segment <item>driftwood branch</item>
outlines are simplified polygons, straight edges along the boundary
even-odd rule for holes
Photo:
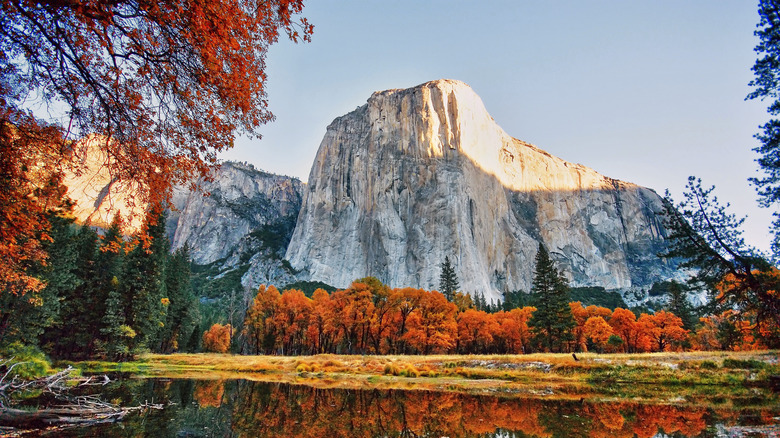
[[[87,426],[101,423],[118,421],[131,412],[152,409],[162,409],[164,405],[147,403],[133,407],[121,407],[101,400],[95,396],[71,396],[67,393],[74,387],[105,385],[111,381],[106,375],[99,377],[80,377],[72,376],[75,369],[71,367],[44,378],[28,381],[21,381],[15,378],[3,383],[9,375],[12,368],[20,363],[14,363],[0,380],[0,435],[4,436],[8,433],[15,435],[33,430],[50,429],[59,429],[77,426]],[[17,409],[5,406],[3,400],[9,400],[7,396],[17,391],[29,390],[34,389],[53,395],[56,400],[64,401],[62,405],[34,410]],[[0,363],[1,366],[7,365],[11,360]],[[69,387],[74,381],[79,383]]]

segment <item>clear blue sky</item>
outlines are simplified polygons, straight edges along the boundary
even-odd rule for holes
[[[316,152],[329,122],[365,103],[373,91],[411,87],[430,80],[445,78],[465,81],[481,96],[489,113],[506,132],[566,160],[583,164],[608,176],[653,188],[661,195],[668,187],[678,198],[689,174],[701,177],[706,185],[716,185],[720,200],[732,202],[733,211],[749,215],[745,234],[751,244],[767,249],[770,212],[757,207],[755,192],[746,179],[756,173],[753,135],[767,118],[765,102],[746,102],[756,39],[753,35],[757,21],[757,0],[649,0],[492,1],[488,2],[393,0],[309,1],[303,13],[315,26],[312,44],[295,44],[284,41],[272,47],[267,61],[269,102],[278,120],[260,129],[262,141],[242,139],[222,158],[247,161],[264,170],[295,176],[306,182]]]

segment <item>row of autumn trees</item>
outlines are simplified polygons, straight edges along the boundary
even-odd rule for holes
[[[34,274],[47,285],[37,295],[5,293],[0,294],[0,346],[16,342],[37,346],[55,358],[78,359],[96,358],[123,359],[142,351],[192,351],[198,347],[200,339],[198,304],[190,286],[190,260],[186,247],[171,253],[164,227],[164,214],[151,214],[139,235],[132,239],[123,236],[119,215],[101,236],[92,227],[75,225],[72,219],[59,216],[51,217],[51,241],[45,245],[48,255],[47,264],[34,265]]]
[[[319,288],[310,299],[298,290],[287,290],[281,293],[273,286],[262,286],[247,314],[243,332],[249,354],[306,354],[329,353],[358,354],[435,354],[440,353],[485,354],[494,353],[511,354],[550,350],[552,344],[555,351],[581,351],[586,350],[643,352],[682,348],[690,333],[683,328],[681,319],[666,311],[641,315],[638,319],[632,311],[618,308],[614,312],[606,308],[593,306],[583,307],[580,302],[567,303],[573,326],[561,339],[548,339],[544,328],[533,325],[536,308],[529,306],[491,313],[471,308],[460,309],[438,292],[412,288],[390,289],[372,278],[357,280],[349,288],[330,294]]]
[[[638,316],[630,310],[619,308],[613,310],[597,306],[584,306],[579,302],[569,302],[567,286],[544,247],[540,246],[537,256],[531,299],[534,305],[491,313],[476,309],[468,297],[455,292],[452,302],[441,292],[410,288],[390,288],[371,276],[355,281],[349,288],[330,293],[318,288],[309,298],[300,290],[291,289],[280,292],[273,286],[262,286],[247,311],[242,330],[238,333],[244,353],[290,355],[328,353],[345,354],[424,354],[447,353],[474,354],[510,354],[546,351],[650,352],[688,349],[753,348],[766,347],[752,335],[748,322],[733,330],[726,325],[729,319],[717,317],[703,318],[695,330],[688,330],[682,318],[665,309],[651,314],[642,313]],[[232,327],[216,324],[203,335],[204,349],[221,352],[228,350],[233,332]]]

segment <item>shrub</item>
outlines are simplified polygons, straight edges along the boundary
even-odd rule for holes
[[[761,369],[765,368],[767,364],[761,361],[753,359],[744,360],[727,358],[723,362],[723,368],[740,369]]]
[[[306,373],[308,372],[315,373],[320,371],[320,367],[317,363],[312,363],[308,364],[304,362],[302,362],[298,364],[296,368],[296,372],[301,373]]]
[[[420,372],[413,365],[409,364],[407,364],[399,373],[400,376],[406,377],[410,377],[415,378],[420,376]]]
[[[714,362],[709,360],[704,360],[706,361],[702,361],[699,365],[701,369],[717,369],[718,365]]]
[[[21,343],[15,342],[4,348],[0,352],[0,363],[10,361],[6,365],[7,369],[11,369],[8,378],[15,377],[24,380],[31,380],[43,377],[53,373],[49,359],[37,347],[22,345]]]

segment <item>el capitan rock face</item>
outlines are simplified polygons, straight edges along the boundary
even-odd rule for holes
[[[437,289],[441,262],[449,255],[459,277],[462,290],[498,299],[505,290],[530,289],[538,242],[543,242],[573,286],[601,286],[613,290],[646,286],[672,276],[673,267],[655,255],[663,248],[665,232],[659,215],[663,203],[655,191],[603,176],[584,166],[563,161],[534,146],[508,136],[492,119],[477,95],[464,83],[442,79],[404,90],[391,90],[374,93],[365,105],[331,123],[320,146],[310,175],[302,209],[286,255],[293,267],[304,271],[302,275],[344,288],[353,280],[370,274],[391,285]]]

